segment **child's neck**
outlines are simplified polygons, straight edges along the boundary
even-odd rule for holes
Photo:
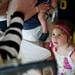
[[[58,47],[57,49],[60,50],[67,50],[67,49],[69,45],[67,43],[63,45]]]
[[[61,54],[62,55],[66,55],[68,46],[68,44],[64,44],[63,46],[57,47],[57,53]]]

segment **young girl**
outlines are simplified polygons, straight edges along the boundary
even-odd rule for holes
[[[57,71],[58,74],[56,75],[75,75],[75,49],[71,42],[72,40],[72,33],[73,31],[71,26],[70,28],[70,23],[69,23],[65,21],[58,21],[54,26],[52,32],[51,41],[49,46],[51,51],[52,51],[54,55],[57,62],[58,72]]]

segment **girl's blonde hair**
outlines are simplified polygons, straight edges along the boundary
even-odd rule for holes
[[[70,22],[66,20],[59,20],[55,22],[52,28],[53,31],[54,28],[58,28],[61,29],[68,37],[68,41],[71,43],[69,44],[73,44],[75,47],[75,44],[73,42],[73,34],[75,30],[73,29],[75,29],[73,24]]]
[[[54,23],[54,25],[52,29],[57,28],[61,29],[63,31],[69,36],[73,36],[73,30],[74,32],[73,26],[74,25],[70,22],[66,20],[58,20],[58,21]]]

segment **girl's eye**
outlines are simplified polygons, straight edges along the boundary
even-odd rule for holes
[[[52,35],[53,36],[55,36],[54,32]]]
[[[57,34],[57,35],[53,33],[52,36],[53,37],[58,37],[58,39],[61,35],[62,34]]]
[[[61,36],[61,34],[58,34],[58,36]]]

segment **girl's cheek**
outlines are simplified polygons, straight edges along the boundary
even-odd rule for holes
[[[62,43],[66,43],[67,42],[67,38],[66,37],[63,37],[59,38],[59,41]]]

